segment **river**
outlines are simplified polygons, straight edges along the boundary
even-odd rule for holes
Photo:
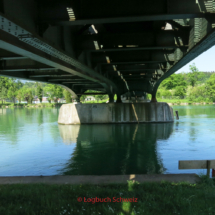
[[[90,175],[133,174],[145,174],[190,173],[206,174],[206,170],[178,170],[178,160],[192,160],[215,159],[215,105],[205,105],[199,106],[195,106],[174,106],[173,109],[178,110],[180,119],[172,123],[127,124],[93,125],[58,125],[57,121],[59,109],[55,108],[33,109],[28,108],[0,109],[0,176],[21,176],[52,175]]]

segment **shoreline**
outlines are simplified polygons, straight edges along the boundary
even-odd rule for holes
[[[189,105],[211,105],[215,104],[215,103],[212,102],[208,103],[204,102],[200,103],[179,103],[175,102],[177,103],[166,103],[171,106],[176,105],[182,106]]]
[[[43,105],[45,104],[41,105],[30,104],[28,105],[19,105],[21,104],[15,105],[8,105],[8,104],[6,105],[2,104],[4,105],[0,105],[0,108],[51,108],[56,107],[54,108],[59,107],[60,107],[64,104],[55,104]]]
[[[67,103],[56,104],[52,103],[50,104],[48,103],[45,103],[49,105],[42,104],[44,105],[33,104],[25,105],[24,104],[22,105],[19,104],[17,105],[0,104],[0,108],[51,108],[55,107],[53,108],[59,107],[59,108],[64,104],[69,104]],[[212,102],[208,103],[204,102],[198,103],[180,103],[174,102],[170,103],[168,102],[164,102],[166,103],[170,106],[178,106],[195,105],[215,105],[215,101],[214,103]],[[93,104],[97,104],[97,103],[92,103]],[[87,103],[87,104],[91,104],[91,103]],[[161,102],[163,101],[158,101]],[[84,102],[83,104],[85,104]],[[100,104],[99,102],[98,105],[99,104]]]

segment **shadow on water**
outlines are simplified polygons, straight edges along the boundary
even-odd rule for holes
[[[173,131],[173,123],[163,123],[161,124],[130,124],[82,125],[59,125],[60,134],[65,144],[76,144],[76,146],[70,160],[68,162],[66,168],[64,168],[62,174],[71,175],[108,175],[113,174],[117,175],[122,174],[144,174],[163,173],[165,170],[157,152],[157,140],[163,140],[168,139]]]

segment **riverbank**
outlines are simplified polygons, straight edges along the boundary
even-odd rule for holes
[[[55,107],[62,107],[60,106],[67,103],[50,103],[34,104],[30,104],[22,103],[18,104],[10,103],[3,103],[5,104],[0,104],[0,108],[38,108]],[[211,102],[201,102],[197,103],[193,102],[191,104],[191,102],[176,100],[159,100],[158,98],[158,102],[165,102],[169,105],[172,106],[177,105],[202,105],[215,104],[215,103]],[[82,104],[101,103],[105,103],[108,101],[104,100],[106,101],[89,101],[81,102]]]
[[[39,104],[41,103],[37,104],[30,104],[22,103],[18,104],[17,102],[17,104],[11,103],[3,103],[5,104],[0,104],[0,108],[38,108],[53,107],[62,107],[60,106],[66,103],[45,103]]]
[[[176,99],[164,99],[158,98],[157,101],[160,102],[165,102],[169,104],[170,105],[204,105],[211,104],[215,104],[214,102],[202,102],[204,101],[200,102],[192,102],[186,99],[180,99],[182,100]]]
[[[133,215],[138,214],[166,214],[164,215],[181,214],[185,215],[192,214],[211,214],[215,211],[214,196],[215,189],[213,180],[202,177],[200,182],[196,184],[163,182],[159,183],[141,183],[129,181],[125,184],[93,185],[56,185],[34,184],[28,184],[0,185],[0,214],[14,214],[31,215],[38,214],[51,215],[76,214],[103,214],[107,215],[112,214],[116,214],[120,215],[129,214]]]
[[[213,102],[209,103],[204,102],[202,103],[183,103],[178,102],[174,103],[166,103],[171,106],[175,105],[179,106],[188,105],[210,105],[208,104],[212,105],[210,104],[215,104],[215,103],[211,103]]]
[[[14,104],[14,103],[7,102],[7,103],[0,104],[0,108],[37,108],[54,107],[62,107],[60,106],[67,103],[38,103],[34,104],[28,103],[30,104],[26,103],[18,103]],[[96,100],[94,101],[87,101],[81,102],[82,104],[95,103],[105,103],[109,100]]]

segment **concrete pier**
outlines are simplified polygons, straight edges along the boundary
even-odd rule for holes
[[[145,102],[147,103],[117,103],[95,104],[66,104],[62,105],[59,112],[58,123],[61,124],[86,124],[107,123],[137,123],[160,122],[170,122],[174,121],[173,110],[167,103],[159,102],[155,103],[151,103]]]

